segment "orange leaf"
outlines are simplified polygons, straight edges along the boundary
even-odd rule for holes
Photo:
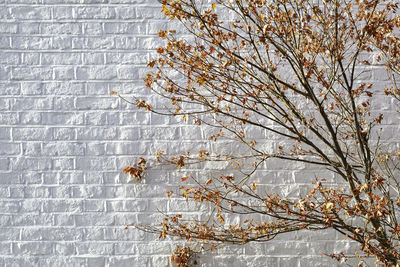
[[[127,166],[123,171],[125,173],[129,173],[134,169],[130,166]]]
[[[257,189],[258,185],[258,184],[254,182],[252,185],[252,189],[255,190]]]
[[[174,191],[170,190],[168,191],[167,192],[167,196],[170,197],[172,196],[173,192]]]
[[[181,178],[182,181],[186,181],[190,176],[186,176],[184,177]]]
[[[177,160],[177,165],[179,168],[184,166],[184,157],[182,156],[180,156],[178,162]]]

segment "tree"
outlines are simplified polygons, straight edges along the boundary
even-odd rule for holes
[[[385,99],[400,100],[400,91],[397,80],[400,73],[400,19],[397,1],[381,0],[216,0],[212,1],[180,0],[162,0],[162,11],[169,19],[180,21],[192,38],[181,38],[174,30],[158,31],[165,44],[157,50],[159,57],[148,64],[154,70],[146,76],[146,86],[159,95],[170,100],[170,115],[183,117],[185,121],[216,127],[216,133],[209,137],[213,142],[223,138],[233,138],[243,147],[235,154],[223,155],[213,151],[194,151],[168,159],[160,151],[157,156],[158,160],[166,160],[180,167],[199,162],[227,162],[232,164],[225,174],[207,178],[183,177],[180,194],[188,200],[214,205],[213,214],[209,219],[188,222],[180,215],[167,215],[161,226],[139,226],[142,230],[159,232],[161,237],[172,235],[183,239],[242,244],[253,241],[269,241],[279,234],[302,230],[321,231],[332,229],[359,243],[359,253],[365,256],[372,256],[387,266],[394,266],[400,263],[400,240],[399,209],[400,205],[399,152],[395,152],[393,140],[386,140],[380,135],[392,118],[374,107]],[[334,184],[316,175],[308,178],[310,190],[296,197],[288,197],[262,188],[266,178],[258,170],[271,160],[297,162],[310,166],[316,166],[334,175]],[[285,140],[285,145],[279,145],[272,151],[267,150],[262,139],[254,139],[251,134],[257,129]],[[135,178],[140,178],[145,169],[143,158],[138,166],[124,169]],[[136,99],[136,106],[159,114],[164,113],[145,101]],[[367,79],[383,70],[392,81]],[[225,223],[226,217],[238,215],[245,219],[238,223]],[[190,257],[181,250],[178,262]],[[334,258],[341,259],[341,255],[330,254]],[[393,102],[392,112],[399,102]]]

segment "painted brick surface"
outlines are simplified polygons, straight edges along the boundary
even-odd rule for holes
[[[168,266],[169,255],[176,245],[169,240],[159,242],[156,236],[133,230],[123,230],[126,224],[139,222],[148,223],[159,217],[155,210],[188,212],[196,215],[200,208],[179,199],[165,200],[165,192],[177,183],[176,176],[161,170],[151,170],[142,184],[130,184],[120,171],[137,157],[149,155],[160,149],[170,153],[209,146],[205,139],[209,132],[187,125],[183,125],[172,119],[141,112],[109,93],[113,90],[150,98],[142,80],[146,70],[146,63],[159,43],[156,32],[167,24],[160,12],[160,4],[154,0],[0,0],[0,252],[0,266]],[[342,243],[343,238],[333,233],[300,233],[284,236],[271,243],[221,248],[215,252],[200,254],[198,266],[335,266],[335,262],[320,256],[320,252],[342,249],[351,250],[351,243]],[[303,165],[296,163],[284,167],[272,162],[268,168],[274,171],[269,174],[269,188],[296,195],[314,170],[305,170]],[[278,140],[269,138],[265,132],[253,132],[263,139],[270,139],[269,147],[275,148]],[[226,143],[218,149],[229,151],[237,148],[231,143]],[[204,170],[211,171],[217,166],[205,165]]]

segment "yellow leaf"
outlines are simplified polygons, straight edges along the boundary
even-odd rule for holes
[[[326,211],[327,210],[331,210],[334,206],[335,205],[331,202],[329,202],[325,204]]]
[[[185,165],[184,162],[184,157],[182,156],[180,156],[178,161],[177,162],[177,166],[180,168],[184,166]]]
[[[254,182],[252,185],[252,189],[255,190],[257,189],[258,185],[258,184]]]
[[[212,8],[215,12],[216,8],[216,4],[214,2],[212,5]]]
[[[261,232],[263,235],[267,234],[267,231],[264,229],[263,228]]]

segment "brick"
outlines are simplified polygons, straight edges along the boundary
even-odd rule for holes
[[[74,215],[75,221],[76,224],[80,226],[106,226],[113,225],[114,223],[114,216],[111,214],[95,214],[91,213],[93,214],[81,215]]]
[[[16,184],[20,183],[20,175],[14,173],[10,173],[8,169],[9,167],[9,160],[1,159],[0,157],[0,165],[1,163],[0,168],[5,168],[2,170],[0,170],[0,184],[3,185]],[[6,162],[7,163],[6,168],[3,167],[4,162]],[[10,190],[11,192],[13,188],[10,188]]]
[[[118,127],[118,132],[119,140],[132,140],[130,141],[138,140],[139,138],[139,128],[137,127],[120,127],[119,129]]]
[[[12,41],[13,47],[14,49],[35,50],[39,50],[50,49],[51,47],[51,38],[49,37],[40,37],[32,36],[28,37],[22,36],[12,37]],[[1,38],[0,40],[0,45],[1,43]]]
[[[17,33],[18,29],[18,25],[17,23],[9,22],[2,22],[4,23],[0,24],[0,33],[13,33],[13,34]]]
[[[82,201],[78,200],[67,199],[57,200],[52,199],[47,201],[43,204],[43,210],[45,213],[62,212],[82,212]]]
[[[40,28],[40,32],[45,35],[56,35],[60,34],[71,35],[78,35],[82,33],[81,28],[79,24],[65,23],[59,23],[54,22],[50,23],[41,23]]]
[[[116,64],[129,64],[127,65],[136,64],[145,64],[149,61],[149,57],[147,54],[131,52],[121,53],[123,52],[117,53],[106,52],[106,59],[107,63]]]
[[[66,81],[62,82],[52,82],[44,83],[43,86],[43,90],[44,94],[68,95],[75,95],[73,96],[79,95],[83,95],[85,91],[85,87],[83,83],[79,83],[73,82]]]
[[[105,144],[103,143],[87,143],[86,149],[87,148],[86,154],[90,156],[96,156],[105,155]]]
[[[54,97],[54,110],[65,111],[69,111],[74,110],[74,105],[75,97],[71,96],[62,96],[60,97]]]
[[[73,255],[75,252],[75,244],[71,243],[56,243],[55,246],[55,251],[57,255],[67,255],[65,256]]]
[[[133,255],[137,254],[137,244],[133,242],[120,242],[115,245],[115,254],[118,255]]]
[[[0,155],[18,155],[20,152],[21,151],[20,146],[19,144],[7,143],[0,142]]]
[[[19,95],[21,91],[21,89],[20,91],[21,85],[18,83],[11,83],[9,82],[5,83],[1,83],[0,81],[1,90],[3,91],[1,91],[3,95]]]
[[[138,18],[155,19],[162,19],[164,18],[162,13],[160,12],[154,12],[154,7],[139,7],[135,10],[137,10],[137,16]]]
[[[84,122],[84,115],[83,113],[71,112],[46,112],[42,113],[42,120],[48,125],[61,125],[65,126],[70,125],[82,125]]]
[[[34,19],[41,19],[43,20],[50,19],[50,8],[48,7],[37,7],[21,6],[19,7],[11,8],[11,17],[17,19],[23,20]]]
[[[94,170],[92,171],[99,170],[115,170],[115,159],[109,158],[110,157],[98,158],[100,157],[93,158],[89,158],[85,157],[87,158],[78,158],[77,161],[77,168],[81,170]]]
[[[114,48],[115,38],[113,37],[106,36],[104,37],[73,37],[71,41],[72,41],[72,48],[75,49],[89,49],[87,50],[96,49],[109,49]]]
[[[53,134],[51,139],[56,140],[72,140],[76,139],[76,130],[73,128],[54,127],[53,129],[52,127],[52,132]]]
[[[76,65],[81,63],[81,55],[78,53],[56,53],[52,52],[54,53],[42,53],[41,59],[43,65]]]
[[[43,87],[46,86],[42,83],[38,82],[25,82],[21,83],[21,93],[24,95],[41,95],[43,92]]]
[[[29,80],[33,81],[40,80],[50,80],[52,76],[52,69],[48,67],[13,67],[12,70],[11,74],[11,79],[14,80]]]
[[[87,35],[101,35],[104,33],[103,28],[103,23],[101,22],[92,21],[88,22],[82,23],[83,33]]]
[[[54,6],[53,9],[53,15],[55,19],[59,20],[72,19],[73,17],[73,7],[71,6]]]
[[[84,232],[83,241],[99,241],[99,240],[103,241],[105,240],[104,235],[104,227],[95,227],[88,229],[84,229]]]
[[[12,104],[12,109],[15,110],[49,110],[53,108],[53,103],[52,98],[34,97],[22,97],[20,98],[15,98],[13,103]]]
[[[27,184],[41,184],[42,182],[42,175],[41,173],[33,172],[24,172],[21,176],[21,182]]]
[[[53,70],[53,77],[58,80],[71,80],[75,79],[75,68],[71,66],[67,66],[69,67],[54,67]]]
[[[146,153],[149,143],[145,143],[141,141],[137,142],[129,142],[107,143],[106,148],[106,153],[109,155],[143,155]]]
[[[104,127],[88,127],[84,128],[78,128],[77,131],[77,139],[80,140],[114,140],[117,136],[117,132],[116,128]]]
[[[124,256],[126,257],[110,257],[108,260],[109,264],[112,266],[128,267],[133,266],[149,266],[150,258],[140,257],[128,256]]]
[[[71,196],[71,188],[70,186],[66,186],[62,185],[63,186],[51,187],[49,188],[51,195],[54,198],[70,198]]]
[[[115,67],[111,66],[94,66],[92,67],[78,67],[77,70],[77,78],[81,80],[108,80],[113,79],[117,77],[117,72]]]
[[[84,155],[85,149],[84,144],[82,143],[76,143],[56,142],[48,142],[50,143],[43,144],[43,153],[50,156],[63,156],[80,155]]]
[[[124,50],[137,49],[138,47],[139,46],[137,37],[131,37],[119,36],[115,38],[115,47],[118,49]]]
[[[12,243],[10,242],[6,243],[0,243],[0,246],[1,256],[6,255],[12,255]]]
[[[117,71],[118,75],[118,78],[122,80],[135,80],[139,79],[139,75],[137,71],[137,69],[135,69],[129,66],[126,67],[124,66],[120,67],[119,67]]]
[[[112,91],[109,88],[109,84],[107,83],[99,82],[96,82],[92,83],[88,83],[87,86],[87,91],[88,95],[110,95],[108,94]]]
[[[0,111],[5,110],[3,111],[8,110],[10,109],[10,99],[4,98],[0,98]]]
[[[18,24],[18,32],[22,34],[39,34],[40,32],[40,23],[31,21],[29,22],[23,21],[19,21]]]
[[[40,64],[40,54],[35,52],[36,53],[23,53],[22,56],[22,63],[25,65],[32,65],[36,66]]]
[[[8,49],[11,48],[11,38],[9,37],[4,36],[0,36],[0,48],[4,49]]]
[[[84,254],[93,254],[102,255],[106,254],[107,255],[112,254],[114,249],[114,245],[113,244],[101,243],[79,243],[76,248],[78,256],[80,254],[86,255]]]
[[[83,204],[83,207],[84,211],[92,211],[101,212],[105,210],[105,202],[100,200],[85,200]]]
[[[137,247],[139,254],[144,255],[160,255],[165,254],[163,255],[168,255],[169,251],[171,251],[172,248],[171,247],[168,243],[166,245],[166,242],[151,242],[150,246],[139,246]]]
[[[9,197],[12,198],[23,198],[25,197],[23,188],[21,187],[10,187],[9,190]],[[10,218],[9,223],[3,223],[3,225],[11,225],[11,220]],[[5,219],[6,220],[8,220],[7,216]],[[16,180],[18,179],[14,179],[14,181]],[[13,222],[15,221],[14,219]],[[14,223],[13,225],[15,225]]]
[[[124,19],[128,20],[131,19],[136,19],[137,17],[136,12],[136,8],[133,4],[132,6],[124,6],[118,7],[115,9],[116,13],[116,17],[119,19]]]
[[[38,187],[34,187],[32,186],[30,187],[25,187],[24,190],[25,198],[48,198],[51,196],[50,189],[50,188],[42,186]]]
[[[33,171],[41,171],[50,170],[52,165],[51,160],[52,159],[48,159],[42,158],[41,159],[33,158],[22,157],[20,158],[14,159],[14,157],[11,161],[11,169],[15,171],[17,170],[20,171],[28,171],[26,170]],[[0,165],[1,163],[1,158],[0,160]]]
[[[13,52],[8,52],[0,51],[0,64],[9,65],[16,65],[20,63],[20,54]]]
[[[43,200],[33,199],[25,199],[22,203],[21,208],[21,212],[27,213],[30,212],[38,212],[42,211]]]
[[[51,137],[51,133],[49,129],[41,128],[36,127],[38,128],[15,128],[13,131],[13,136],[14,140],[25,140],[23,141],[30,140],[32,141],[37,140],[47,140]]]
[[[11,79],[12,74],[11,71],[12,67],[8,66],[0,66],[0,80],[7,80]]]
[[[100,125],[105,125],[106,123],[107,114],[106,112],[98,111],[87,111],[86,113],[85,111],[86,118],[85,116],[85,121],[87,125],[97,126]]]
[[[0,127],[0,140],[10,140],[11,136],[11,128],[5,127]]]
[[[105,33],[110,34],[145,34],[146,32],[146,25],[139,24],[135,23],[107,23],[104,25],[104,29]]]
[[[54,225],[57,226],[75,226],[74,217],[69,214],[61,213],[59,214],[55,214],[54,217]]]
[[[104,65],[105,61],[104,58],[104,54],[102,53],[85,53],[83,56],[83,62],[84,64],[93,65]]]
[[[7,201],[1,200],[0,203],[0,212],[5,213],[17,213],[20,211],[21,207],[21,202],[19,201]],[[5,231],[1,234],[5,235],[10,236],[12,233],[18,231],[15,229],[11,229],[9,233],[8,233]],[[18,233],[17,235],[16,233],[14,238],[10,237],[6,238],[2,238],[2,240],[9,239],[17,239]]]
[[[106,258],[104,257],[89,257],[88,256],[87,261],[88,266],[105,266]]]
[[[72,158],[61,158],[59,159],[53,159],[52,162],[52,166],[53,170],[57,171],[58,169],[59,171],[66,170],[74,170],[75,168],[74,159]]]
[[[0,158],[0,171],[8,171],[10,168],[10,159],[8,158]],[[7,177],[3,177],[3,179],[4,179],[6,183],[7,181]]]
[[[62,50],[71,49],[73,46],[72,42],[73,38],[69,36],[64,36],[56,35],[58,36],[54,36],[51,38],[52,44],[51,48],[54,49],[58,49]]]
[[[115,8],[111,7],[103,7],[90,6],[86,7],[79,7],[75,9],[76,18],[81,19],[111,19],[116,17]]]
[[[40,142],[27,142],[22,144],[22,151],[23,155],[28,156],[35,156],[42,155],[42,151],[41,144]]]
[[[16,254],[23,255],[51,255],[52,253],[53,248],[53,244],[49,242],[25,242],[23,243],[14,244],[13,246],[13,250]]]

